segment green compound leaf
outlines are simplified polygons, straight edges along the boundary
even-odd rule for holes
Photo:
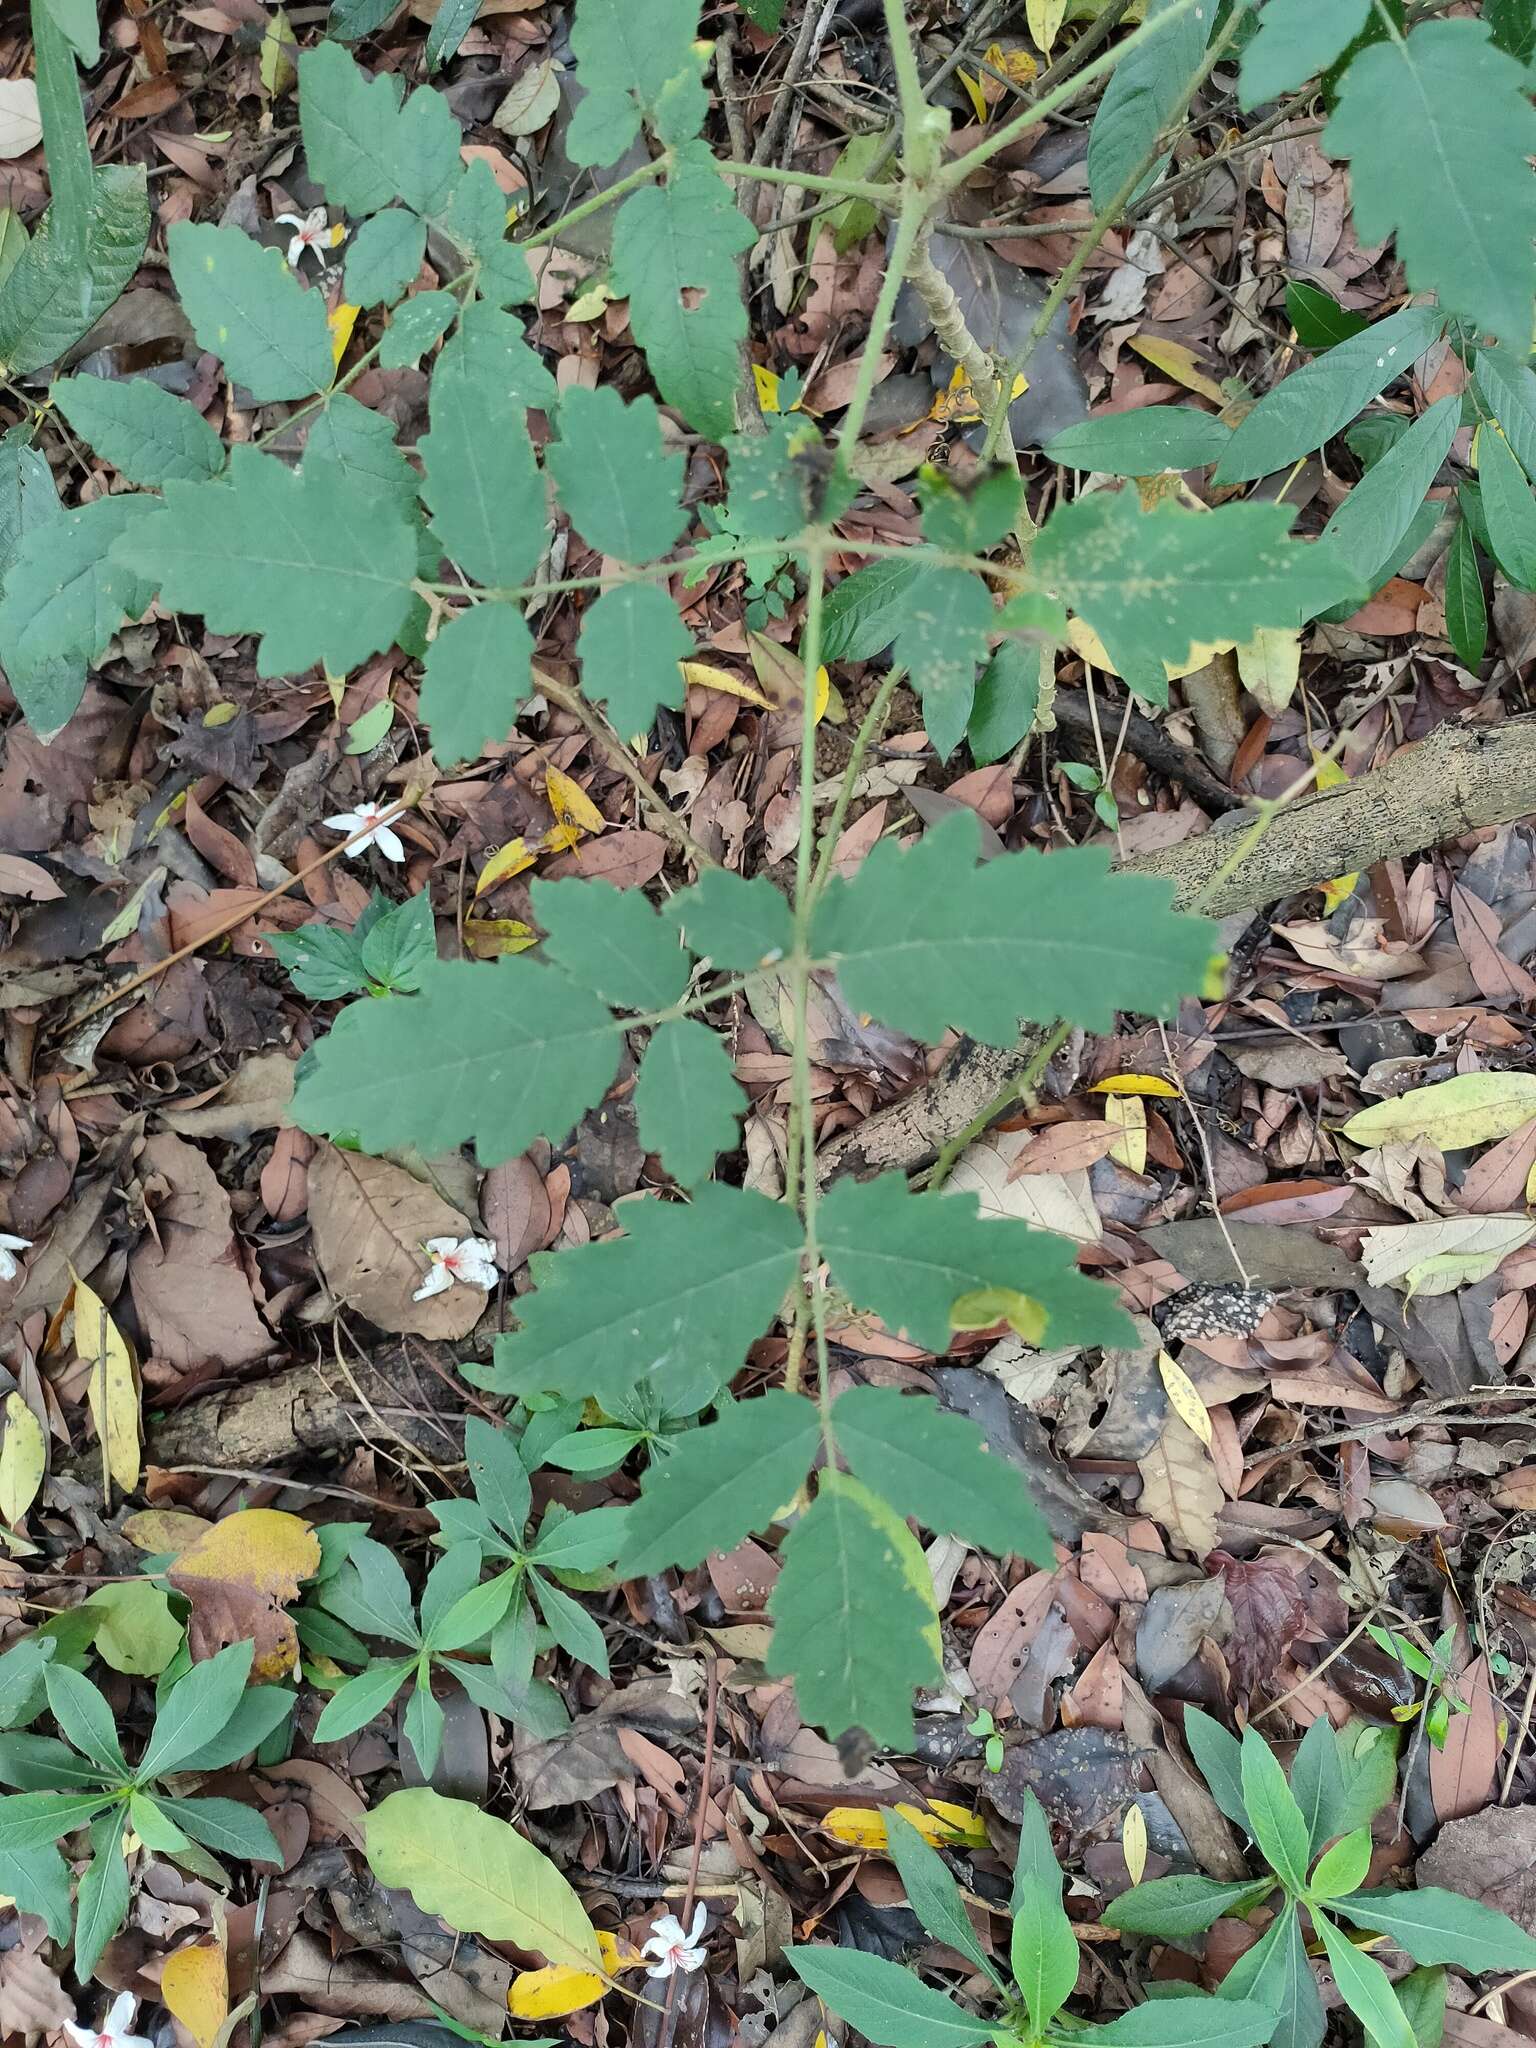
[[[821,447],[820,433],[803,414],[767,415],[763,434],[733,437],[728,444],[729,464],[728,529],[743,540],[775,539],[796,534],[815,518],[814,503],[818,481],[813,465],[799,457]]]
[[[1428,490],[1447,455],[1460,422],[1460,396],[1440,400],[1430,408],[1367,471],[1329,521],[1318,546],[1371,588],[1375,588],[1394,565],[1394,557],[1423,505]],[[1523,482],[1511,456],[1516,478]]]
[[[1050,460],[1085,471],[1096,471],[1127,478],[1200,468],[1220,460],[1232,441],[1232,430],[1215,417],[1188,406],[1155,406],[1084,421],[1054,436],[1041,450]]]
[[[420,993],[407,1001],[361,1001],[343,1011],[297,1084],[293,1113],[301,1127],[317,1133],[354,1132],[364,1149],[376,1152],[414,1144],[433,1156],[474,1138],[481,1165],[488,1166],[521,1152],[538,1135],[564,1136],[585,1111],[600,1101],[619,1064],[620,1036],[606,1007],[554,969],[515,957],[485,966],[459,961],[434,963],[423,975]]]
[[[641,890],[622,890],[606,880],[571,877],[558,880],[534,880],[530,893],[534,916],[546,931],[543,955],[578,985],[589,989],[613,1006],[639,1011],[664,1009],[680,999],[689,981],[689,961],[675,938]]]
[[[811,1508],[800,1518],[780,1551],[781,1569],[768,1609],[775,1626],[766,1662],[770,1675],[793,1677],[800,1716],[835,1739],[850,1729],[861,1728],[878,1746],[909,1750],[913,1735],[911,1700],[914,1690],[942,1682],[942,1654],[932,1580],[922,1551],[899,1514],[855,1479],[827,1470]]]
[[[105,166],[95,173],[83,255],[66,243],[50,210],[4,280],[0,301],[0,375],[16,378],[56,360],[96,322],[128,285],[143,258],[150,226],[144,171],[138,167]]]
[[[740,367],[738,351],[748,329],[734,260],[755,241],[755,230],[738,211],[709,157],[679,156],[665,187],[651,186],[634,193],[621,207],[613,228],[613,286],[630,301],[630,324],[663,397],[698,431],[720,441],[730,432]],[[694,305],[685,305],[684,292],[696,294]]]
[[[478,583],[514,587],[526,579],[542,555],[549,530],[544,488],[526,430],[526,407],[544,400],[535,394],[541,379],[553,388],[547,372],[521,339],[521,324],[511,315],[483,305],[467,309],[457,334],[442,348],[431,384],[430,431],[419,444],[426,471],[425,498],[433,513],[433,529],[448,554]]]
[[[348,301],[362,307],[394,302],[416,278],[425,253],[426,224],[411,212],[392,207],[362,223],[348,247],[345,264],[345,291]]]
[[[441,220],[444,230],[460,249],[477,264],[476,292],[494,306],[505,307],[533,299],[534,284],[523,251],[506,239],[508,205],[485,159],[476,159],[466,169]]]
[[[691,1186],[707,1178],[719,1153],[734,1149],[739,1141],[739,1121],[749,1103],[734,1074],[724,1039],[696,1020],[677,1018],[655,1028],[641,1062],[635,1095],[641,1142],[648,1151],[659,1153],[664,1167],[680,1185]]]
[[[1289,376],[1263,398],[1237,427],[1212,479],[1221,485],[1262,477],[1325,445],[1386,387],[1406,372],[1443,330],[1445,318],[1435,307],[1408,307],[1328,349],[1326,353]]]
[[[237,228],[177,222],[167,237],[171,273],[199,342],[223,362],[232,379],[245,386],[257,402],[304,398],[326,389],[333,380],[334,364],[323,294],[304,289],[278,250],[264,248]]]
[[[1251,638],[1260,627],[1294,627],[1339,601],[1366,594],[1362,585],[1335,559],[1287,536],[1293,514],[1284,504],[1232,503],[1203,514],[1166,501],[1144,514],[1133,491],[1099,491],[1058,508],[1041,531],[1030,565],[1043,583],[1096,630],[1117,669],[1140,691],[1166,701],[1166,685],[1156,663],[1180,664],[1195,642]]]
[[[1185,1941],[1208,1929],[1221,1915],[1243,1918],[1275,1889],[1272,1879],[1224,1881],[1187,1873],[1135,1885],[1106,1904],[1102,1917],[1105,1924],[1124,1932],[1143,1934],[1162,1941]]]
[[[1090,193],[1095,209],[1104,207],[1146,156],[1184,98],[1204,52],[1216,14],[1210,6],[1179,6],[1178,0],[1149,0],[1146,17],[1149,26],[1162,14],[1174,16],[1161,29],[1131,47],[1114,70],[1090,129],[1087,164]],[[1161,176],[1168,160],[1166,154],[1140,182],[1133,197],[1143,195]]]
[[[1021,1015],[1041,1022],[1064,1016],[1093,1030],[1106,1029],[1120,1007],[1146,1013],[1171,1012],[1180,995],[1201,985],[1211,952],[1210,927],[1169,909],[1170,889],[1148,878],[1109,874],[1108,854],[1089,848],[1051,855],[1007,854],[978,867],[979,822],[969,811],[950,815],[906,853],[888,840],[878,845],[851,879],[834,879],[816,906],[811,937],[813,954],[836,965],[844,992],[854,1008],[932,1044],[952,1026],[993,1045],[1013,1042]]]
[[[399,504],[382,495],[356,499],[336,466],[311,461],[297,474],[277,459],[244,445],[233,449],[228,482],[166,484],[164,507],[133,526],[114,550],[117,562],[162,580],[162,599],[173,608],[201,613],[216,632],[262,634],[257,671],[262,678],[297,674],[317,662],[339,675],[393,645],[411,609],[416,562],[415,531]]]
[[[1478,477],[1491,552],[1511,583],[1523,589],[1536,589],[1536,502],[1524,471],[1507,440],[1494,422],[1485,423],[1478,434]],[[1458,400],[1440,402],[1459,406]]]
[[[305,467],[320,462],[332,464],[339,470],[349,491],[367,499],[381,494],[416,511],[418,478],[396,443],[392,421],[344,393],[333,394],[312,419],[303,451]]]
[[[522,1328],[497,1340],[495,1373],[481,1380],[495,1391],[552,1392],[631,1402],[638,1390],[654,1390],[679,1410],[703,1406],[738,1369],[746,1351],[773,1319],[793,1278],[801,1249],[801,1230],[790,1211],[758,1194],[706,1181],[687,1205],[648,1200],[625,1204],[621,1212],[627,1235],[570,1251],[544,1262],[536,1292],[519,1300]]]
[[[657,706],[680,707],[685,693],[679,664],[693,653],[693,642],[668,591],[653,584],[631,583],[604,590],[584,615],[577,646],[584,695],[591,701],[606,702],[611,723],[625,736],[646,734],[654,723]]]
[[[680,504],[684,469],[683,456],[664,452],[659,415],[653,401],[643,395],[626,405],[616,390],[606,386],[591,390],[575,387],[561,400],[558,417],[560,439],[546,451],[545,466],[555,481],[563,507],[580,534],[594,548],[625,563],[642,564],[655,560],[672,548],[688,522]]]
[[[1258,30],[1241,58],[1239,104],[1248,112],[1266,101],[1292,92],[1312,77],[1327,71],[1364,27],[1371,10],[1371,0],[1269,0],[1260,17]]]
[[[480,603],[452,616],[429,646],[424,668],[420,713],[431,731],[434,756],[441,765],[478,758],[487,743],[504,741],[514,725],[518,708],[531,695],[534,640],[520,613],[505,603]]]
[[[1375,243],[1393,233],[1412,289],[1437,292],[1442,305],[1524,352],[1530,345],[1535,274],[1536,192],[1527,161],[1536,151],[1536,111],[1529,100],[1523,66],[1491,43],[1486,22],[1462,19],[1424,22],[1407,37],[1380,41],[1358,52],[1344,76],[1322,146],[1330,155],[1351,158],[1351,191],[1361,240]]]
[[[719,969],[744,973],[789,954],[794,942],[792,913],[784,896],[764,875],[748,880],[721,868],[704,872],[694,884],[674,895],[663,914],[680,929],[690,950]]]
[[[922,1983],[911,1970],[880,1956],[857,1950],[808,1945],[785,1948],[785,1958],[811,1990],[830,2010],[880,2048],[964,2048],[993,2039],[998,2025],[970,2014],[944,1994]]]
[[[970,571],[941,567],[928,570],[908,588],[893,658],[919,685],[926,731],[941,760],[946,759],[965,734],[973,705],[977,666],[987,657],[987,634],[994,621],[994,609],[986,585]]]
[[[28,530],[6,579],[0,606],[0,660],[19,703],[36,731],[49,735],[69,720],[83,692],[87,662],[100,655],[126,617],[142,614],[155,594],[153,572],[140,573],[113,555],[115,546],[140,534],[156,519],[152,500],[130,496],[101,498]]]
[[[573,163],[584,166],[613,163],[639,137],[642,113],[668,143],[698,135],[708,106],[694,49],[699,13],[697,0],[651,0],[642,13],[622,0],[586,0],[573,18],[569,36],[584,91],[569,125],[565,148]]]
[[[1536,1968],[1536,1939],[1501,1912],[1464,1896],[1438,1888],[1426,1887],[1410,1891],[1365,1891],[1334,1902],[1332,1909],[1362,1928],[1387,1935],[1420,1964],[1453,1962],[1471,1974]]]
[[[1016,1467],[990,1453],[978,1427],[967,1418],[944,1411],[931,1396],[905,1395],[893,1388],[855,1387],[840,1397],[833,1410],[833,1427],[839,1451],[858,1479],[933,1532],[959,1535],[998,1555],[1015,1554],[1043,1566],[1055,1562],[1051,1536]]]
[[[115,380],[83,374],[54,381],[50,395],[71,426],[130,482],[155,489],[172,477],[192,481],[210,479],[223,469],[225,457],[221,441],[194,406],[144,378]]]
[[[1002,541],[1015,528],[1022,500],[1022,488],[1015,464],[985,471],[962,487],[946,472],[926,466],[920,473],[922,530],[925,539],[940,549],[962,553],[980,553]]]
[[[461,132],[444,96],[431,88],[412,93],[402,106],[403,81],[389,74],[370,78],[336,42],[326,41],[299,56],[300,120],[310,175],[323,187],[332,204],[358,216],[376,213],[397,197],[416,212],[431,216],[444,210],[461,176]]]
[[[822,1442],[816,1404],[801,1396],[775,1389],[759,1398],[727,1405],[717,1421],[680,1435],[671,1453],[647,1466],[639,1500],[629,1509],[617,1568],[627,1578],[646,1576],[671,1566],[691,1568],[715,1551],[729,1551],[748,1536],[765,1529],[793,1499]]]
[[[1446,557],[1445,584],[1445,611],[1448,636],[1463,666],[1475,673],[1483,660],[1487,644],[1488,613],[1474,542],[1469,524],[1463,519],[1456,525]]]
[[[395,308],[380,344],[380,363],[385,368],[411,367],[451,326],[460,309],[459,301],[453,294],[445,292],[422,292]]]
[[[870,1181],[838,1180],[825,1195],[818,1211],[818,1240],[837,1284],[857,1307],[876,1310],[889,1329],[941,1355],[950,1347],[952,1306],[963,1294],[1004,1287],[1034,1298],[1048,1314],[1048,1342],[1125,1345],[1130,1331],[1110,1291],[1079,1274],[1070,1241],[1011,1219],[981,1216],[971,1193],[920,1195],[909,1192],[903,1175],[893,1171]]]

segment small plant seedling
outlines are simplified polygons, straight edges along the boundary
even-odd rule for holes
[[[74,1932],[75,1969],[83,1980],[127,1915],[131,1890],[126,1858],[129,1838],[203,1876],[227,1881],[213,1852],[280,1864],[280,1850],[264,1818],[232,1798],[181,1795],[161,1789],[170,1775],[221,1770],[256,1750],[291,1711],[294,1696],[281,1687],[246,1687],[254,1648],[249,1641],[232,1645],[186,1672],[166,1692],[137,1765],[124,1758],[112,1708],[89,1679],[65,1665],[50,1662],[44,1673],[48,1706],[63,1739],[12,1732],[0,1736],[0,1781],[20,1789],[0,1799],[0,1882],[24,1909],[40,1914],[60,1942],[70,1937],[70,1873],[56,1845],[78,1829],[89,1827],[92,1859],[79,1883]]]
[[[1059,771],[1075,787],[1090,795],[1094,811],[1102,823],[1113,830],[1120,820],[1117,801],[1097,768],[1086,763],[1062,762]]]
[[[317,1000],[338,1000],[355,995],[380,996],[419,989],[424,968],[436,959],[435,930],[428,893],[422,892],[395,906],[376,891],[350,931],[324,922],[312,922],[291,933],[275,933],[268,938],[274,954],[289,973],[297,992]]]
[[[961,1954],[989,1981],[999,2003],[997,2015],[980,2017],[883,1957],[861,1951],[801,1945],[785,1950],[790,1964],[827,2007],[881,2048],[926,2048],[932,2043],[993,2042],[1019,2048],[1070,2042],[1086,2048],[1259,2048],[1274,2028],[1274,2009],[1257,1997],[1223,2002],[1202,1993],[1157,1999],[1103,2025],[1089,2025],[1063,2010],[1079,1978],[1078,1942],[1062,1901],[1062,1878],[1043,1811],[1032,1793],[1026,1793],[1018,1858],[1011,1893],[1010,1981],[999,1971],[976,1935],[958,1887],[942,1857],[898,1811],[886,1812],[887,1840],[912,1909],[932,1937]]]
[[[1391,1730],[1354,1728],[1358,1740],[1340,1739],[1326,1718],[1313,1724],[1298,1748],[1288,1781],[1276,1755],[1251,1727],[1239,1741],[1212,1718],[1191,1707],[1185,1713],[1185,1738],[1219,1808],[1251,1838],[1267,1868],[1256,1880],[1227,1881],[1179,1874],[1135,1886],[1110,1903],[1103,1916],[1108,1926],[1173,1942],[1188,1941],[1226,1914],[1243,1920],[1280,1889],[1282,1902],[1259,1940],[1240,1957],[1219,1987],[1219,1999],[1270,2005],[1278,2013],[1273,2048],[1318,2048],[1325,2031],[1324,2009],[1309,1961],[1306,1921],[1332,1969],[1338,1991],[1378,2048],[1416,2048],[1417,2036],[1410,2009],[1444,1994],[1428,1973],[1447,1963],[1471,1972],[1536,1969],[1536,1940],[1500,1911],[1440,1888],[1362,1890],[1371,1862],[1371,1818],[1394,1795],[1396,1737]],[[1423,1967],[1408,1983],[1405,2002],[1380,1965],[1338,1922],[1373,1936],[1387,1936]]]
[[[1004,1744],[992,1713],[983,1708],[967,1726],[968,1733],[984,1739],[984,1759],[986,1770],[995,1774],[1002,1769],[1004,1757]]]

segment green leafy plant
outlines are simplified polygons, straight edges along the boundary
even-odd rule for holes
[[[1111,1927],[1172,1942],[1189,1941],[1226,1914],[1243,1920],[1279,1890],[1281,1901],[1257,1942],[1240,1956],[1219,1987],[1220,1999],[1263,2004],[1277,2012],[1274,2048],[1318,2048],[1325,2031],[1324,2010],[1308,1957],[1308,1930],[1325,1955],[1342,1998],[1380,2048],[1415,2048],[1414,2019],[1380,1964],[1339,1925],[1390,1938],[1428,1972],[1451,1962],[1472,1973],[1536,1968],[1536,1940],[1501,1912],[1443,1889],[1362,1890],[1371,1862],[1371,1817],[1396,1794],[1396,1733],[1355,1724],[1340,1738],[1325,1717],[1308,1728],[1287,1777],[1274,1753],[1251,1727],[1240,1741],[1210,1717],[1191,1707],[1185,1714],[1185,1738],[1220,1810],[1250,1836],[1267,1870],[1251,1882],[1180,1875],[1143,1882],[1111,1901],[1102,1917]],[[1444,1993],[1421,1973],[1407,1984],[1408,2006]]]
[[[0,1880],[22,1906],[43,1916],[56,1940],[66,1941],[70,1930],[70,1872],[56,1846],[78,1829],[89,1829],[91,1858],[79,1883],[74,1919],[75,1967],[83,1979],[127,1914],[130,1898],[128,1841],[224,1882],[216,1854],[280,1864],[279,1847],[261,1814],[233,1799],[182,1794],[166,1787],[172,1777],[221,1770],[255,1751],[292,1711],[293,1695],[281,1687],[246,1687],[254,1646],[243,1641],[192,1667],[164,1692],[151,1732],[136,1765],[124,1758],[112,1707],[87,1677],[55,1660],[43,1667],[47,1704],[61,1738],[12,1732],[0,1736],[0,1782],[20,1789],[0,1798]]]
[[[273,933],[268,942],[300,993],[319,1000],[335,1000],[362,993],[373,997],[418,989],[428,963],[436,959],[435,935],[429,896],[423,892],[396,906],[377,891],[350,931],[321,921],[308,924],[291,933]]]
[[[958,1952],[988,1981],[1000,2005],[996,2015],[977,2016],[888,1959],[858,1950],[796,1945],[785,1952],[791,1965],[828,2008],[881,2048],[928,2048],[934,2043],[996,2042],[1002,2044],[1076,2043],[1093,2048],[1256,2048],[1270,2037],[1275,2011],[1257,1992],[1252,1999],[1221,2001],[1202,1994],[1158,1998],[1102,2025],[1089,2025],[1064,2009],[1078,1981],[1078,1940],[1062,1903],[1062,1879],[1043,1812],[1033,1794],[1026,1792],[1011,1897],[1010,1981],[1005,1979],[977,1937],[958,1886],[941,1856],[899,1812],[886,1812],[887,1841],[913,1911],[933,1938]]]

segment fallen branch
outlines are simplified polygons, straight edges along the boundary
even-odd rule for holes
[[[1175,901],[1218,917],[1269,903],[1388,858],[1400,857],[1536,812],[1536,713],[1493,726],[1442,726],[1421,741],[1400,749],[1383,767],[1354,782],[1300,798],[1275,814],[1258,844],[1224,875],[1220,872],[1253,822],[1251,814],[1230,812],[1204,835],[1125,863],[1125,871],[1166,876],[1175,884]],[[891,1168],[912,1171],[932,1161],[949,1139],[1017,1081],[1048,1034],[1049,1026],[1029,1027],[1011,1047],[995,1049],[962,1037],[931,1080],[831,1143],[818,1156],[821,1183],[849,1172],[863,1178]]]

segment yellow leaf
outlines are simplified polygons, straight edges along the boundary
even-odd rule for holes
[[[786,648],[761,633],[750,631],[747,636],[748,650],[758,682],[777,711],[799,715],[803,704],[804,662],[800,653]],[[815,722],[819,723],[827,707],[830,695],[830,678],[825,665],[818,667],[815,680]]]
[[[239,715],[239,708],[234,702],[222,701],[212,706],[204,715],[202,722],[205,729],[218,729],[231,722]]]
[[[603,1976],[566,1964],[519,1972],[513,1979],[508,1994],[508,2008],[513,2017],[526,2022],[564,2016],[598,2002],[608,1989]],[[643,1966],[647,1959],[638,1948],[605,1930],[596,1931],[604,1970],[610,1978],[622,1971]]]
[[[1219,406],[1225,406],[1227,399],[1219,384],[1205,372],[1198,357],[1186,345],[1158,336],[1140,335],[1131,338],[1129,346],[1155,367],[1178,383],[1206,397]]]
[[[1086,1092],[1115,1096],[1150,1096],[1166,1098],[1178,1098],[1180,1090],[1165,1078],[1142,1074],[1127,1073],[1107,1077],[1092,1085]]]
[[[1241,681],[1263,710],[1273,718],[1284,710],[1295,690],[1299,679],[1301,630],[1294,628],[1260,628],[1252,639],[1237,646],[1236,659]]]
[[[1322,791],[1346,785],[1351,779],[1335,758],[1324,756],[1314,747],[1311,751],[1316,772],[1314,782],[1317,790]],[[1322,891],[1326,913],[1330,914],[1353,893],[1359,881],[1359,871],[1336,878],[1325,885]]]
[[[1171,1407],[1206,1448],[1211,1446],[1213,1433],[1210,1415],[1199,1393],[1180,1365],[1165,1351],[1160,1351],[1158,1357],[1159,1370]]]
[[[1026,0],[1026,19],[1030,35],[1043,54],[1049,58],[1066,13],[1067,0]]]
[[[1371,1148],[1426,1137],[1445,1151],[1465,1149],[1508,1136],[1536,1115],[1536,1073],[1485,1072],[1462,1075],[1390,1098],[1357,1113],[1344,1124],[1342,1133],[1354,1143]]]
[[[595,834],[606,829],[607,821],[581,788],[573,779],[552,766],[546,766],[545,774],[547,799],[559,825],[572,827],[580,832]]]
[[[988,114],[988,107],[983,93],[980,79],[961,68],[956,75],[970,101],[978,123],[985,124]]]
[[[1007,52],[995,41],[986,48],[984,62],[991,72],[1000,73],[1017,86],[1028,85],[1038,73],[1037,60],[1027,51],[1018,48]],[[984,73],[979,83],[990,113],[1005,99],[1004,90],[996,78]]]
[[[1317,790],[1324,791],[1345,785],[1351,780],[1336,758],[1322,755],[1315,747],[1311,751],[1316,772],[1313,783]]]
[[[140,1476],[139,1399],[132,1360],[126,1343],[99,1297],[83,1282],[74,1277],[74,1338],[77,1355],[89,1368],[87,1399],[99,1442],[103,1443],[110,1477],[126,1494],[137,1486]]]
[[[0,1516],[12,1526],[24,1516],[40,1488],[46,1467],[47,1446],[43,1428],[21,1395],[14,1391],[7,1395],[4,1406],[5,1428],[3,1441],[0,1445]]]
[[[137,1548],[151,1555],[167,1554],[175,1558],[214,1525],[204,1517],[185,1511],[169,1509],[151,1509],[134,1514],[124,1521],[121,1533]]]
[[[198,2048],[212,2048],[229,2012],[227,1964],[220,1947],[209,1945],[195,1945],[178,1950],[164,1961],[160,1986],[162,1999],[174,2018],[187,2030]]]
[[[906,1802],[897,1804],[895,1810],[921,1834],[931,1846],[952,1846],[985,1847],[988,1839],[983,1822],[966,1808],[949,1802],[934,1800],[926,1811]],[[819,1825],[839,1842],[852,1847],[879,1850],[889,1846],[884,1808],[879,1806],[832,1808]]]
[[[776,413],[780,412],[779,387],[779,378],[774,372],[754,363],[752,367],[755,388],[760,408],[765,413]]]
[[[963,367],[956,365],[947,387],[936,395],[930,408],[929,419],[941,423],[979,421],[981,417],[980,407],[974,395],[969,375]],[[1015,376],[1011,397],[1016,399],[1029,388],[1027,377],[1020,373]]]
[[[1069,644],[1089,665],[1106,673],[1118,675],[1100,637],[1085,620],[1075,616],[1068,622],[1067,639]],[[1168,681],[1177,680],[1206,667],[1217,655],[1229,651],[1236,643],[1225,641],[1216,643],[1192,642],[1187,657],[1179,664],[1164,664]]]
[[[210,1655],[225,1643],[250,1638],[256,1646],[250,1675],[253,1683],[278,1679],[297,1667],[298,1649],[296,1630],[283,1605],[297,1597],[300,1581],[313,1575],[320,1565],[320,1544],[312,1528],[296,1514],[263,1508],[240,1510],[215,1523],[182,1552],[167,1574],[170,1585],[192,1603],[188,1627],[194,1657]]]
[[[295,64],[296,39],[285,9],[280,6],[266,24],[259,51],[259,76],[261,87],[270,100],[291,90],[297,79]]]
[[[327,324],[331,334],[331,345],[334,365],[338,369],[352,334],[360,310],[358,306],[343,303],[336,306],[327,316]]]
[[[499,883],[524,871],[535,863],[537,850],[531,850],[525,838],[520,836],[508,842],[491,855],[476,882],[474,893],[476,899]]]
[[[686,661],[679,664],[686,683],[732,695],[741,700],[771,711],[777,707],[755,687],[725,670],[697,661]]]
[[[1145,1817],[1139,1805],[1133,1804],[1127,1808],[1123,1819],[1121,1839],[1122,1851],[1133,1886],[1140,1883],[1145,1869],[1148,1843]]]
[[[1147,1152],[1147,1122],[1144,1101],[1136,1095],[1108,1095],[1104,1104],[1104,1121],[1119,1126],[1123,1134],[1110,1148],[1109,1157],[1131,1172],[1139,1174],[1145,1171]]]
[[[527,951],[539,942],[537,933],[527,924],[514,919],[467,919],[462,928],[464,942],[472,957],[480,959],[498,958]]]
[[[1006,1322],[1025,1343],[1037,1346],[1042,1343],[1047,1323],[1047,1313],[1039,1302],[1016,1290],[1000,1286],[975,1290],[957,1298],[950,1310],[951,1326],[959,1332],[989,1329],[999,1322]]]

